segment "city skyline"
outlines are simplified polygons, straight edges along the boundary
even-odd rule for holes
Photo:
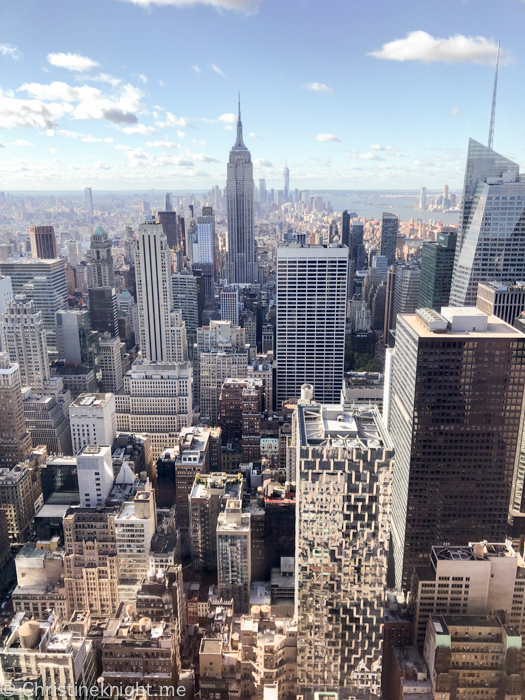
[[[411,1],[376,23],[382,1],[362,9],[358,17],[344,4],[332,2],[319,14],[314,5],[279,7],[274,0],[194,2],[130,0],[101,5],[96,1],[84,15],[80,32],[77,14],[62,0],[57,0],[52,21],[34,0],[27,0],[24,10],[31,10],[31,22],[23,21],[19,7],[6,14],[0,44],[0,64],[4,67],[0,108],[0,182],[4,175],[10,189],[82,189],[88,185],[98,189],[145,187],[205,189],[224,182],[224,169],[235,124],[235,96],[240,87],[243,98],[245,135],[254,160],[254,180],[265,178],[269,188],[281,189],[283,168],[288,163],[291,187],[373,189],[396,187],[460,188],[469,136],[485,144],[488,134],[493,73],[498,38],[502,46],[494,149],[517,162],[525,162],[525,150],[513,143],[520,130],[519,71],[522,51],[516,27],[525,8],[514,0],[506,1],[503,16],[516,18],[513,24],[493,17],[487,1],[480,3],[475,17],[466,2],[439,17]],[[137,51],[129,36],[155,33],[161,47],[176,26],[178,54],[172,70],[157,47],[147,52]],[[346,58],[342,60],[337,42],[322,42],[323,52],[309,50],[319,38],[350,21],[354,30]],[[192,33],[197,25],[206,48],[197,50]],[[274,48],[285,43],[290,58],[283,63]],[[396,110],[381,110],[381,101],[399,105]],[[352,73],[352,91],[347,88],[348,68]],[[115,30],[126,25],[126,34]]]

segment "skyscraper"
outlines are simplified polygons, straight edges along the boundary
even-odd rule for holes
[[[418,309],[426,307],[439,311],[444,306],[448,306],[449,301],[457,236],[455,230],[445,230],[438,233],[436,242],[424,241],[423,246],[421,265],[421,276],[418,305]]]
[[[283,193],[285,202],[287,201],[289,194],[289,185],[290,171],[286,163],[284,170],[283,171],[284,185],[284,189]]]
[[[162,224],[148,221],[140,225],[135,252],[135,268],[137,292],[137,301],[139,313],[140,345],[143,360],[172,362],[172,354],[169,342],[170,315],[173,308],[173,294],[171,280],[171,253]]]
[[[173,210],[172,208],[171,197],[170,193],[166,193],[165,198],[165,211],[168,212],[172,212]]]
[[[89,310],[91,325],[91,329],[100,333],[108,333],[113,337],[118,336],[118,313],[116,292],[114,287],[99,287],[89,289]]]
[[[23,293],[28,297],[34,299],[37,310],[42,312],[43,321],[47,336],[48,349],[50,353],[56,353],[56,311],[68,308],[67,289],[65,271],[65,261],[60,259],[55,260],[26,258],[14,261],[0,262],[0,274],[11,277],[13,291],[14,295]]]
[[[421,276],[421,270],[413,264],[406,264],[397,266],[395,276],[394,299],[390,330],[396,330],[397,319],[399,314],[410,314],[415,312],[418,307],[418,300]]]
[[[110,287],[114,285],[112,248],[112,244],[108,237],[108,234],[99,226],[92,235],[90,244],[91,252],[91,260],[93,275],[93,287]]]
[[[176,248],[181,245],[179,229],[178,224],[177,213],[170,209],[163,212],[158,211],[157,217],[158,223],[162,224],[163,229],[167,239],[168,245],[171,249]]]
[[[93,208],[92,193],[92,189],[87,187],[84,191],[85,203],[85,209],[87,216],[89,222],[91,222],[93,218]]]
[[[419,200],[419,209],[422,211],[426,210],[426,201],[427,191],[426,187],[422,187],[420,191]]]
[[[50,374],[46,335],[41,312],[36,309],[35,302],[22,294],[17,296],[7,305],[4,315],[0,320],[2,335],[2,345],[9,356],[11,362],[16,362],[19,367],[22,386],[42,390],[45,382],[49,380]]]
[[[388,265],[392,265],[395,263],[396,255],[397,237],[399,228],[399,220],[397,215],[385,212],[382,215],[381,234],[380,254],[386,256],[387,258]]]
[[[264,179],[259,179],[259,202],[263,204],[267,204],[267,199],[266,180]]]
[[[520,280],[525,278],[525,182],[520,180],[519,165],[470,138],[464,184],[462,206],[451,287],[450,304],[454,306],[475,305],[478,283],[494,280]]]
[[[250,153],[243,141],[240,102],[237,126],[237,139],[230,153],[227,169],[227,186],[228,254],[225,275],[229,283],[237,283],[246,284],[258,282],[258,269],[255,242],[253,206],[254,192],[253,167]]]
[[[493,316],[488,316],[478,309],[446,307],[441,310],[441,315],[426,309],[419,309],[415,315],[402,315],[398,317],[390,410],[390,432],[396,448],[396,467],[394,471],[392,498],[392,533],[397,587],[407,587],[414,567],[427,564],[432,545],[456,545],[483,540],[505,542],[514,476],[521,436],[521,414],[525,383],[525,335]]]
[[[55,234],[53,226],[30,226],[30,242],[32,258],[45,259],[56,259],[58,256],[57,252]]]
[[[234,599],[234,609],[238,614],[247,613],[249,609],[251,576],[251,514],[242,512],[242,501],[234,498],[228,498],[225,511],[218,516],[216,535],[217,539],[217,560],[219,595],[222,599],[227,600]]]
[[[296,575],[295,612],[298,623],[297,689],[308,699],[313,698],[313,691],[340,692],[339,697],[373,698],[379,695],[382,648],[383,603],[386,581],[389,532],[388,523],[392,469],[393,444],[383,425],[377,406],[325,405],[313,401],[311,387],[306,384],[293,419],[297,487],[296,544]]]
[[[277,248],[277,341],[276,345],[277,365],[277,401],[279,406],[285,399],[299,397],[302,383],[314,384],[314,390],[320,401],[333,403],[339,400],[343,379],[348,265],[348,248],[336,245],[303,247],[293,244]]]
[[[18,463],[25,460],[31,452],[32,446],[31,437],[26,428],[23,406],[23,397],[21,390],[20,374],[18,364],[10,361],[7,353],[1,352],[0,357],[0,468],[14,468]]]

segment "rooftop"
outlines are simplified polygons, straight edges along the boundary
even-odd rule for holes
[[[207,654],[222,655],[222,641],[218,639],[202,639],[200,649],[200,654]]]
[[[428,309],[418,309],[416,314],[402,314],[401,319],[417,337],[434,339],[441,334],[446,335],[446,339],[471,337],[476,338],[506,338],[525,339],[525,335],[502,320],[493,315],[488,315],[476,307],[443,307],[440,314]]]
[[[100,408],[104,407],[110,400],[113,394],[109,393],[100,394],[80,394],[71,405],[71,407],[75,407],[88,408],[86,407]]]

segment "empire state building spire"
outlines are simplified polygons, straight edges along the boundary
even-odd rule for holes
[[[240,103],[239,97],[237,132],[237,139],[231,150],[227,167],[227,185],[228,253],[227,262],[225,268],[225,275],[230,284],[247,284],[258,283],[258,274],[257,255],[254,231],[254,191],[253,168],[250,152],[243,142]]]
[[[238,109],[237,134],[236,142],[233,148],[235,150],[247,150],[247,149],[243,141],[242,128],[241,113],[240,96],[239,92]]]

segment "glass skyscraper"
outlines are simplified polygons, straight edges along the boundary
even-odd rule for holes
[[[519,175],[519,165],[470,138],[464,184],[462,208],[451,288],[450,304],[454,306],[476,305],[477,283],[496,279],[506,281],[522,280],[525,276],[525,183]]]
[[[399,227],[399,220],[397,215],[386,212],[382,214],[381,233],[380,254],[387,257],[387,262],[389,266],[395,263],[396,255],[397,238]]]

